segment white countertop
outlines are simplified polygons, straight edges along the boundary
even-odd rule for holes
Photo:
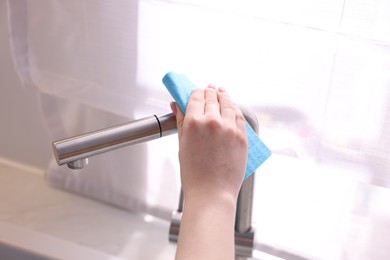
[[[58,250],[58,257],[65,259],[85,259],[86,254],[92,257],[103,259],[112,259],[116,257],[124,259],[173,259],[177,245],[169,243],[168,236],[169,222],[152,217],[133,213],[93,200],[52,188],[45,181],[43,175],[25,171],[0,163],[0,231],[0,240],[6,241],[28,247],[32,246],[42,254],[52,255]]]

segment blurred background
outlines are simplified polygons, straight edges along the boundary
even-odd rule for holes
[[[47,145],[50,141],[40,110],[36,97],[36,92],[32,89],[23,87],[14,66],[9,39],[7,5],[6,1],[0,1],[1,9],[0,24],[1,42],[0,46],[1,56],[0,68],[1,88],[4,92],[1,96],[0,109],[2,124],[1,130],[0,147],[2,148],[0,152],[2,157],[41,169],[46,168],[51,151]]]
[[[67,245],[75,253],[68,258],[76,259],[88,254],[103,259],[114,257],[129,259],[173,259],[175,246],[167,240],[170,214],[177,206],[180,190],[176,135],[91,158],[91,166],[76,172],[56,165],[51,149],[52,141],[95,130],[151,115],[169,112],[170,97],[160,80],[170,70],[185,74],[200,87],[212,82],[225,87],[238,103],[244,104],[254,111],[259,121],[260,137],[273,152],[273,156],[256,171],[253,219],[258,247],[270,254],[259,254],[260,259],[390,259],[390,152],[390,15],[390,0],[301,0],[292,2],[285,0],[202,1],[182,0],[98,1],[0,0],[0,82],[3,92],[0,96],[0,177],[0,242],[8,241],[53,256],[59,256],[58,245]],[[27,234],[40,237],[34,245],[22,239]],[[53,241],[53,247],[45,247],[43,241]],[[146,249],[153,241],[154,247]]]

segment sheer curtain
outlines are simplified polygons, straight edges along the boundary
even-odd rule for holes
[[[36,87],[53,138],[60,138],[156,113],[168,112],[169,97],[161,83],[162,76],[171,69],[183,73],[200,86],[213,82],[226,88],[238,103],[243,103],[255,110],[260,121],[260,136],[275,154],[258,170],[257,176],[254,219],[259,243],[314,259],[389,259],[390,207],[383,202],[390,197],[390,34],[390,1],[386,0],[301,0],[297,1],[277,0],[209,1],[181,0],[100,1],[94,0],[70,1],[33,1],[13,0],[9,2],[12,38],[16,66],[26,85]],[[174,137],[146,144],[91,161],[90,174],[64,175],[65,169],[51,165],[46,176],[53,185],[122,206],[169,218],[169,211],[175,208],[180,187]],[[167,147],[173,147],[169,152],[160,152]]]

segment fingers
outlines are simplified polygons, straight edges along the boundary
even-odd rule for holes
[[[212,116],[221,119],[226,122],[236,126],[241,129],[245,128],[245,123],[246,121],[240,109],[233,101],[229,94],[222,88],[216,89],[215,85],[210,85],[203,90],[201,89],[195,89],[192,93],[189,99],[188,104],[186,108],[186,115],[190,117],[194,116],[199,118],[200,117],[206,115]],[[171,108],[173,112],[176,116],[178,124],[177,125],[179,130],[182,125],[184,120],[184,114],[174,101],[171,104]]]
[[[239,108],[235,103],[234,108],[236,112],[236,124],[238,128],[245,132],[246,130],[246,120],[240,108]]]
[[[186,109],[186,115],[191,116],[199,116],[203,115],[205,110],[205,106],[204,91],[201,89],[196,89],[194,90],[193,90],[189,99],[188,102]]]
[[[230,96],[223,88],[219,88],[218,94],[218,98],[220,106],[220,113],[222,118],[226,120],[232,121],[234,122],[236,118],[236,112],[233,101],[232,100]]]
[[[218,95],[218,101],[219,99],[221,117],[226,121],[236,125],[237,127],[241,129],[245,129],[246,120],[239,107],[235,104],[230,96],[223,88],[219,88]]]
[[[209,115],[214,116],[220,117],[220,105],[219,103],[217,90],[215,86],[213,85],[209,85],[204,91],[205,107],[204,112]]]
[[[209,85],[205,90],[198,89],[194,90],[191,95],[186,109],[186,114],[191,116],[194,115],[202,115],[206,114],[216,116],[220,116],[220,109],[218,99],[217,91],[214,85]]]

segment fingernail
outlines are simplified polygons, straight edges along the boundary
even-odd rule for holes
[[[209,83],[208,88],[216,89],[216,88],[215,84],[210,84]]]
[[[222,87],[219,87],[218,90],[220,92],[226,92],[226,89]]]

